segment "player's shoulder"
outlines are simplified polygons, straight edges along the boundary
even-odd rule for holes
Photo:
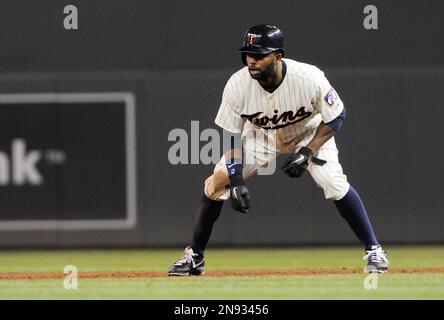
[[[248,67],[246,66],[242,68],[233,73],[228,80],[228,82],[234,83],[238,83],[247,81],[251,80],[251,78],[248,71]]]
[[[241,96],[247,91],[251,88],[253,80],[249,74],[248,69],[248,67],[243,67],[237,71],[232,74],[227,81],[225,87],[225,91],[229,92],[233,92],[237,95]]]
[[[301,81],[305,81],[314,82],[324,77],[324,73],[321,69],[314,65],[309,64],[286,58],[283,59],[287,66],[287,75]]]

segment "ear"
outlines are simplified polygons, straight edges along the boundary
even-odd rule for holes
[[[275,53],[275,62],[280,62],[282,59],[282,53],[278,52],[279,53]]]

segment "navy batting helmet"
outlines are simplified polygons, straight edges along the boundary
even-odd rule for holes
[[[246,33],[244,38],[243,45],[237,52],[241,52],[242,61],[246,66],[246,53],[263,54],[268,54],[274,52],[280,52],[284,57],[284,36],[281,30],[275,26],[263,24],[251,27]]]

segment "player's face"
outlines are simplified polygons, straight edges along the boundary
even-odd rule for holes
[[[247,53],[246,56],[246,60],[250,75],[254,79],[261,81],[267,81],[274,72],[275,68],[275,60],[276,54],[272,53],[264,55]]]

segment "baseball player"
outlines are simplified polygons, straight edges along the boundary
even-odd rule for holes
[[[288,154],[288,159],[281,169],[290,177],[299,177],[307,170],[319,187],[323,189],[325,198],[333,201],[339,212],[349,225],[364,246],[367,272],[386,272],[389,264],[386,254],[377,240],[359,194],[349,183],[339,161],[334,135],[340,131],[346,116],[344,104],[321,70],[314,66],[285,58],[283,33],[276,26],[266,25],[255,25],[246,32],[242,48],[239,49],[244,67],[232,75],[225,86],[220,107],[214,122],[224,130],[224,154],[215,167],[212,175],[206,179],[202,197],[198,210],[191,245],[186,248],[183,256],[172,265],[167,274],[172,276],[203,275],[205,262],[204,253],[214,224],[221,212],[224,200],[230,199],[233,209],[246,214],[250,207],[250,193],[246,185],[246,180],[265,167],[280,154]]]

